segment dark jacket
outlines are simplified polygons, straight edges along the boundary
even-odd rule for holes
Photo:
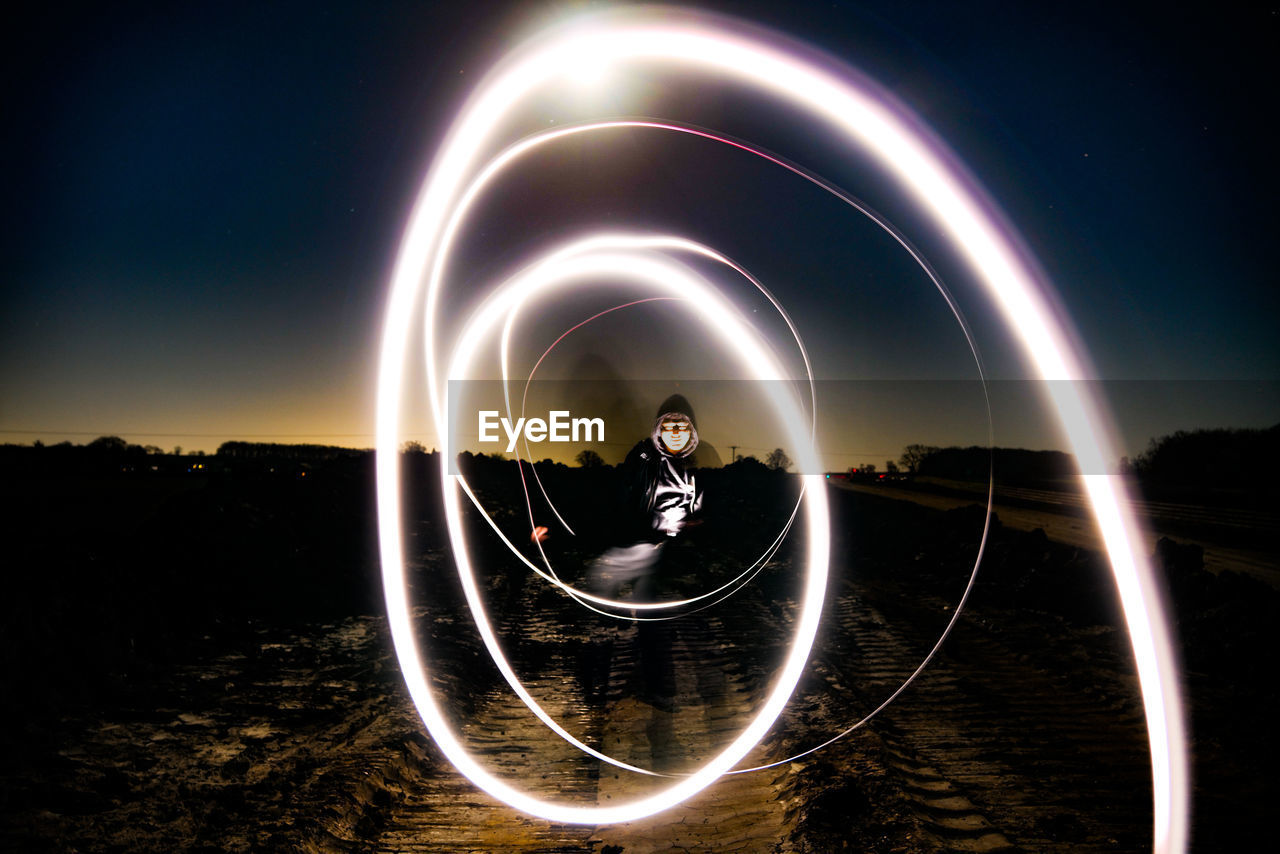
[[[680,454],[671,454],[657,437],[657,426],[664,419],[659,418],[655,425],[655,434],[639,442],[629,453],[622,466],[624,481],[623,532],[623,540],[661,542],[680,533],[690,517],[701,511],[703,497],[694,472],[688,468],[688,459],[696,446],[696,433]]]

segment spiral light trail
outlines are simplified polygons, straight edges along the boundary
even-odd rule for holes
[[[618,78],[665,67],[697,72],[753,88],[807,113],[815,130],[872,159],[958,251],[1018,339],[1029,362],[1043,380],[1089,379],[1084,352],[1058,308],[1047,281],[988,199],[941,144],[853,69],[818,59],[799,47],[719,18],[666,11],[609,12],[551,30],[511,54],[483,82],[459,114],[432,167],[410,218],[392,279],[381,348],[377,405],[377,460],[380,545],[390,626],[408,687],[428,729],[451,761],[480,787],[518,809],[559,822],[604,823],[634,819],[671,807],[703,788],[744,756],[777,718],[799,676],[817,624],[827,560],[826,498],[820,480],[808,485],[804,507],[809,536],[805,601],[791,651],[775,689],[754,719],[726,749],[691,776],[654,795],[620,806],[589,808],[541,800],[490,774],[458,742],[433,699],[413,631],[405,587],[397,457],[406,358],[411,331],[419,323],[426,337],[425,367],[429,402],[438,435],[446,435],[448,412],[438,348],[447,341],[437,314],[448,262],[448,226],[465,190],[490,157],[512,141],[501,136],[504,119],[537,93],[594,74]],[[1137,527],[1116,477],[1084,475],[1087,494],[1104,539],[1137,664],[1152,756],[1155,851],[1182,852],[1187,844],[1187,779],[1183,713],[1168,623],[1161,606],[1159,585],[1147,558],[1138,550]],[[1096,472],[1116,456],[1104,408],[1081,382],[1047,382],[1061,424],[1082,470]],[[583,256],[527,287],[559,287],[595,264],[611,265],[619,259],[604,253]],[[458,483],[445,473],[444,495],[454,547],[461,545]],[[482,635],[487,627],[463,546],[457,553],[458,569]],[[698,312],[719,322],[734,312],[707,289]],[[741,351],[757,377],[773,376],[769,359],[758,362]],[[654,275],[677,275],[665,260],[651,259]]]

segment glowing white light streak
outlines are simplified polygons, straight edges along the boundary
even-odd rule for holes
[[[742,150],[785,169],[825,190],[872,220],[909,253],[934,284],[959,323],[981,373],[981,361],[973,335],[954,298],[922,256],[895,228],[855,199],[825,181],[756,147],[701,129],[665,122],[626,120],[586,123],[535,134],[502,151],[479,172],[461,195],[445,229],[440,256],[447,257],[454,235],[460,230],[475,200],[497,175],[537,147],[577,134],[624,128],[643,128],[691,135]],[[610,235],[602,239],[621,249],[654,249],[688,252],[727,266],[752,283],[784,320],[803,360],[810,387],[811,441],[816,431],[816,391],[810,359],[794,322],[774,295],[740,264],[705,246],[683,238],[668,236],[632,235]],[[682,608],[704,600],[704,608],[718,603],[751,580],[782,543],[800,507],[799,500],[782,531],[756,562],[720,587],[693,598],[637,607],[635,603],[603,600],[562,584],[561,588],[591,611],[607,616],[622,618],[599,606],[607,604],[627,611]],[[976,575],[978,560],[964,594],[943,634],[918,668],[883,705],[823,745],[831,743],[866,723],[910,684],[934,656],[959,617]],[[508,419],[513,413],[508,391],[510,339],[524,301],[518,299],[509,310],[500,341],[499,360]],[[573,533],[546,492],[534,468],[533,475],[553,514],[565,529]],[[544,357],[557,345],[559,339],[536,361],[526,380],[526,391]],[[536,543],[540,556],[555,582],[559,581],[540,543]],[[504,535],[498,535],[518,560],[532,566]],[[669,619],[673,617],[626,617],[640,621]],[[480,513],[487,514],[469,490],[468,494]],[[525,488],[531,530],[535,524]],[[983,546],[989,529],[989,519],[983,530]],[[438,277],[444,265],[440,264],[433,275]],[[718,599],[712,599],[727,590],[731,592]],[[524,484],[524,467],[519,470]]]
[[[820,468],[812,436],[812,423],[785,393],[788,385],[781,382],[785,375],[753,330],[737,317],[732,305],[717,294],[710,284],[687,268],[657,255],[642,255],[642,249],[679,248],[713,257],[720,257],[699,244],[683,239],[644,235],[594,235],[552,253],[493,294],[457,336],[458,343],[450,362],[448,377],[467,377],[484,334],[506,313],[508,317],[528,299],[544,290],[563,286],[562,279],[595,277],[614,284],[630,278],[667,293],[668,298],[690,303],[726,349],[737,352],[746,371],[769,383],[764,387],[778,411],[791,413],[793,417],[781,419],[790,432],[786,441],[797,449],[801,468],[812,472]],[[539,576],[574,597],[597,605],[641,611],[673,609],[692,605],[732,585],[732,581],[714,591],[691,598],[650,603],[614,600],[574,588],[531,563],[503,534],[497,532],[514,556]],[[444,430],[458,430],[446,416]],[[507,346],[504,338],[499,350],[504,353]],[[472,502],[487,517],[478,500]],[[808,422],[808,434],[800,429]]]
[[[802,466],[816,465],[817,453],[806,440],[804,414],[784,392],[782,371],[748,325],[712,287],[692,271],[661,256],[638,253],[631,248],[657,242],[622,234],[616,238],[594,237],[555,252],[499,288],[462,328],[446,376],[468,376],[483,339],[511,310],[533,296],[586,281],[638,282],[686,302],[725,348],[737,354],[745,370],[763,381],[790,432],[788,442],[799,449]],[[640,770],[587,747],[556,723],[526,690],[506,659],[476,589],[457,499],[457,486],[475,503],[474,495],[462,475],[447,475],[442,468],[446,498],[446,520],[467,601],[484,644],[510,686],[533,713],[562,738],[595,757],[635,772]],[[823,582],[807,585],[800,624],[807,625],[803,614],[821,612],[829,546],[825,490],[820,496],[808,495],[805,501],[810,532],[809,573]],[[813,635],[798,630],[785,666],[766,703],[744,731],[766,732],[794,689],[811,647]],[[703,767],[718,766],[723,774],[756,744],[739,738]],[[669,607],[671,603],[631,603],[632,608]],[[623,606],[619,603],[575,591],[581,598]],[[541,576],[567,590],[573,589],[539,571]],[[486,520],[510,547],[510,543],[484,513]],[[821,475],[810,475],[804,485],[810,487]],[[432,733],[434,737],[453,740],[452,734]],[[534,566],[517,553],[526,566]]]
[[[805,448],[812,445],[816,430],[816,389],[808,354],[793,321],[778,301],[761,282],[737,263],[704,245],[682,238],[660,235],[611,234],[594,236],[566,250],[568,254],[611,249],[620,251],[663,250],[691,253],[729,267],[751,283],[772,305],[787,325],[804,363],[809,387],[809,432]],[[683,608],[712,598],[727,590],[739,588],[752,578],[777,549],[790,529],[803,498],[803,490],[783,529],[761,556],[737,576],[717,588],[687,599],[645,603],[610,600],[584,593],[566,585],[558,586],[592,610],[607,616],[618,616],[594,606],[604,605],[629,611]],[[528,295],[514,301],[508,312],[500,340],[500,358],[504,395],[510,378],[509,361],[510,339],[517,315]],[[548,136],[555,137],[586,130],[639,125],[674,130],[682,129],[653,123],[611,122],[577,128],[538,137],[525,142],[531,144],[546,142]],[[525,387],[525,396],[539,366],[552,349],[572,331],[615,308],[596,315],[568,330],[541,355],[529,372]],[[572,532],[545,491],[535,469],[534,476],[552,511],[564,527]],[[688,298],[682,294],[636,301],[629,305],[661,299],[682,301]],[[538,542],[539,554],[553,577],[555,572]],[[461,205],[455,221],[459,223],[464,209]],[[483,180],[491,178],[495,173],[487,169]],[[507,398],[508,418],[511,414],[511,404]],[[700,136],[716,138],[699,131]],[[515,552],[516,557],[523,561],[523,556]],[[521,415],[525,409],[522,397]]]
[[[410,218],[391,283],[378,380],[377,463],[381,553],[389,617],[406,682],[429,730],[457,767],[479,785],[517,808],[558,821],[617,822],[664,809],[704,786],[728,767],[711,762],[677,786],[625,808],[590,810],[547,804],[493,778],[455,742],[433,701],[413,636],[404,584],[397,461],[399,420],[405,350],[424,271],[430,271],[423,316],[428,342],[426,364],[430,402],[440,436],[443,419],[435,353],[444,225],[478,162],[494,147],[503,118],[533,92],[578,73],[582,66],[619,76],[629,64],[667,64],[695,69],[751,85],[805,109],[851,145],[869,152],[948,236],[978,274],[1043,380],[1087,379],[1082,353],[1062,319],[1056,318],[1041,275],[986,210],[982,194],[906,120],[896,115],[876,88],[847,68],[837,73],[706,17],[676,17],[665,11],[599,16],[597,27],[560,29],[523,47],[495,69],[464,108],[444,144]],[[1104,537],[1138,666],[1153,762],[1155,847],[1158,852],[1183,852],[1187,842],[1187,777],[1184,732],[1175,661],[1152,567],[1134,547],[1136,526],[1116,479],[1089,475],[1085,486]],[[1082,383],[1068,382],[1053,398],[1073,451],[1082,465],[1115,457],[1099,403],[1087,396]],[[723,755],[745,752],[764,731],[753,722]],[[785,699],[774,693],[756,722],[775,717]],[[816,614],[805,614],[798,638],[816,629]],[[445,503],[457,513],[457,490],[448,489]]]

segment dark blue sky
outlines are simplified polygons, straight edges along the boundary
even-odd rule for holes
[[[371,444],[373,359],[387,277],[406,214],[438,138],[472,82],[528,22],[599,3],[230,4],[213,8],[56,8],[15,22],[6,103],[10,197],[2,238],[7,271],[0,311],[0,427],[3,441],[84,441],[108,432],[139,442],[210,449],[233,437]],[[776,27],[864,70],[914,110],[958,153],[1020,230],[1054,281],[1103,378],[1169,381],[1166,398],[1185,380],[1262,380],[1234,402],[1200,408],[1191,383],[1176,414],[1134,431],[1274,424],[1280,351],[1276,344],[1276,164],[1267,120],[1275,114],[1279,20],[1276,4],[960,3],[717,3],[703,5]],[[946,376],[911,336],[926,335],[938,302],[925,290],[890,289],[897,262],[865,260],[858,299],[833,271],[870,252],[848,223],[819,216],[821,204],[768,188],[750,197],[778,219],[779,251],[756,259],[756,271],[774,278],[830,378]],[[757,227],[728,170],[722,196],[680,216],[716,218],[721,234]],[[659,163],[675,180],[702,155],[661,145],[636,155],[641,173]],[[584,194],[576,216],[620,216],[626,208]],[[669,203],[661,192],[636,200],[647,215]],[[847,186],[858,178],[804,162]],[[736,130],[769,120],[725,115]],[[902,435],[901,441],[949,442],[945,435]],[[839,342],[846,336],[864,342],[856,355]],[[894,451],[886,437],[867,452]],[[999,374],[1001,342],[989,350]],[[742,210],[740,223],[715,211]]]

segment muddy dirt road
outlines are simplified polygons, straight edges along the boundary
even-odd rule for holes
[[[207,639],[188,660],[135,687],[131,700],[31,721],[5,747],[0,848],[12,851],[239,851],[638,852],[661,851],[816,852],[1136,852],[1150,849],[1150,774],[1141,706],[1124,639],[1094,594],[1106,584],[1095,556],[1034,534],[999,528],[988,549],[988,568],[954,634],[921,678],[875,720],[823,750],[763,771],[730,775],[678,808],[643,821],[603,827],[558,825],[520,815],[478,791],[454,771],[425,734],[400,679],[382,616],[365,616],[291,626],[244,624]],[[535,697],[573,734],[621,760],[671,776],[685,772],[733,738],[766,692],[794,620],[791,559],[785,551],[760,581],[724,605],[680,620],[667,634],[674,678],[672,703],[656,703],[639,688],[643,649],[635,624],[583,620],[561,595],[522,580],[494,580],[489,590],[504,644]],[[806,675],[779,723],[748,759],[756,765],[786,760],[853,724],[888,697],[919,664],[951,615],[975,554],[975,515],[966,509],[949,512],[847,493],[837,500],[845,534],[838,542],[823,626]],[[629,773],[585,757],[546,733],[483,663],[483,653],[450,599],[448,554],[432,551],[420,559],[422,633],[444,663],[436,680],[462,738],[497,772],[545,795],[591,806],[635,797],[671,780]],[[1269,690],[1251,683],[1248,661],[1222,668],[1220,652],[1206,643],[1187,657],[1198,744],[1197,849],[1248,851],[1264,832],[1264,820],[1250,809],[1266,796],[1263,770],[1275,753],[1275,739],[1240,732],[1274,708]],[[1169,564],[1205,607],[1184,622],[1197,645],[1229,624],[1243,645],[1255,621],[1274,617],[1274,606],[1257,597],[1248,615],[1182,552],[1170,552]]]

